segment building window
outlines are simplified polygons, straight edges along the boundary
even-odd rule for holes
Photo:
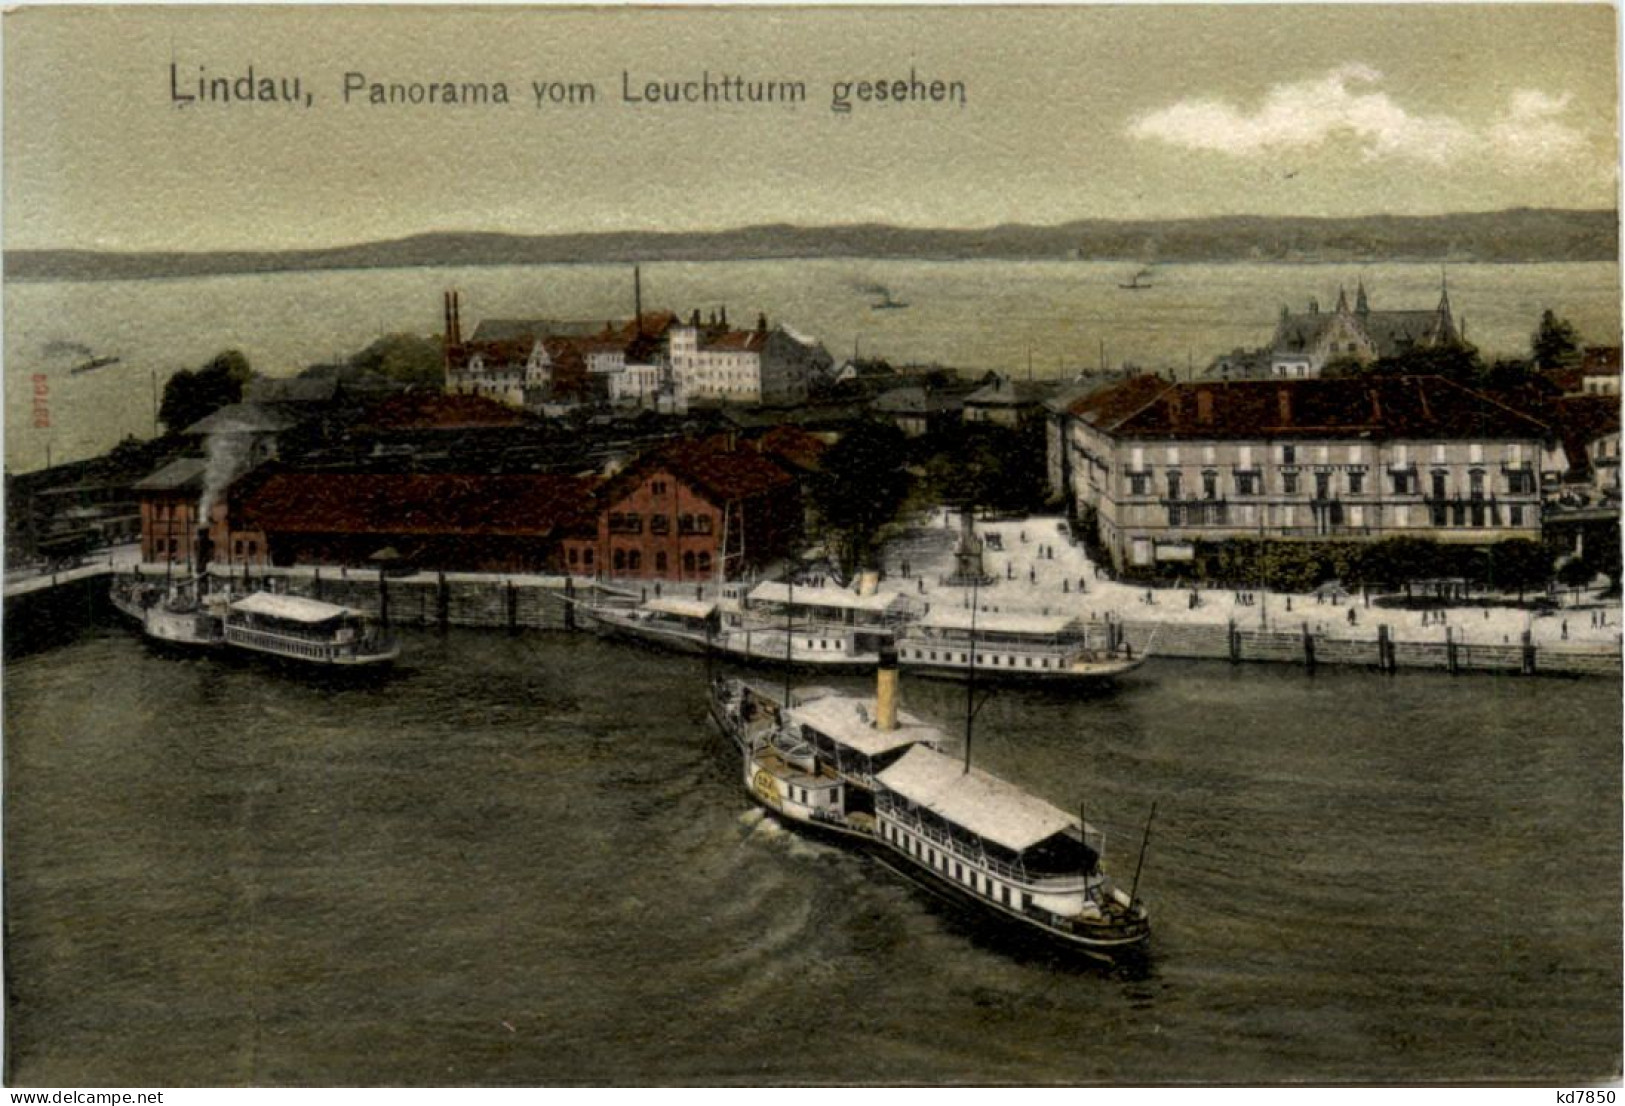
[[[692,574],[695,570],[696,564],[696,560],[694,552],[690,550],[683,553],[682,558],[683,572]]]
[[[1238,472],[1234,475],[1237,494],[1241,496],[1251,496],[1258,493],[1258,474],[1251,472]]]
[[[1182,474],[1177,471],[1169,471],[1166,476],[1167,484],[1167,498],[1171,500],[1177,500],[1181,498],[1182,488]]]
[[[669,516],[663,515],[654,515],[649,518],[649,529],[651,534],[658,535],[666,535],[670,533],[671,527],[671,520]]]
[[[1325,472],[1316,472],[1314,476],[1315,486],[1315,498],[1319,500],[1325,500],[1330,498],[1330,474]]]
[[[592,566],[594,562],[594,549],[591,547],[585,547],[582,551],[583,564],[586,566]]]
[[[1203,491],[1203,498],[1207,500],[1213,500],[1217,498],[1217,473],[1210,471],[1204,471],[1202,475]]]
[[[660,550],[655,552],[655,567],[656,571],[663,574],[667,571],[668,565],[668,557],[666,551]]]
[[[1442,471],[1434,471],[1431,475],[1432,495],[1433,499],[1444,499],[1447,493],[1446,488],[1447,474]]]
[[[1474,469],[1469,472],[1470,496],[1474,499],[1482,499],[1484,492],[1484,471],[1479,469]]]
[[[1296,454],[1295,445],[1281,445],[1281,463],[1284,465],[1290,465],[1296,463]]]
[[[626,550],[617,548],[613,552],[613,567],[616,572],[624,571],[626,567]]]
[[[706,574],[710,572],[712,559],[711,554],[707,551],[701,551],[698,555],[698,571],[702,574]]]
[[[1148,494],[1149,473],[1131,473],[1129,477],[1130,485],[1130,494],[1134,496],[1143,496]]]
[[[1511,504],[1509,507],[1509,521],[1512,526],[1523,526],[1523,504]]]
[[[658,496],[666,494],[667,490],[667,485],[665,481],[661,480],[651,482],[651,494]]]
[[[1282,473],[1282,486],[1283,494],[1288,495],[1294,495],[1298,494],[1299,478],[1297,473]]]
[[[1363,485],[1364,473],[1360,471],[1349,471],[1348,476],[1349,494],[1354,495],[1360,495],[1363,491]]]
[[[579,550],[575,547],[569,547],[567,554],[568,563],[572,566],[577,565],[579,560]]]
[[[244,552],[244,543],[242,539],[236,539],[234,543],[234,552],[237,557],[241,557]]]

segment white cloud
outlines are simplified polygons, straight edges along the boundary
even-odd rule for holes
[[[1182,148],[1243,156],[1310,150],[1339,137],[1353,141],[1367,160],[1392,159],[1442,164],[1472,155],[1488,155],[1526,166],[1573,156],[1584,143],[1580,132],[1562,121],[1571,97],[1529,89],[1515,91],[1507,108],[1486,125],[1475,126],[1452,116],[1411,112],[1377,87],[1383,74],[1367,65],[1349,64],[1334,69],[1321,78],[1275,85],[1254,109],[1214,99],[1191,99],[1139,116],[1129,124],[1129,135]]]
[[[1538,90],[1521,89],[1514,92],[1510,106],[1488,129],[1488,138],[1495,152],[1507,161],[1527,166],[1554,162],[1574,157],[1584,145],[1584,138],[1578,130],[1562,122],[1559,118],[1567,109],[1570,99],[1567,93],[1555,97]]]

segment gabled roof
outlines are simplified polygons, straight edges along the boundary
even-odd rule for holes
[[[1227,439],[1352,437],[1434,439],[1524,439],[1549,437],[1550,429],[1543,423],[1496,400],[1439,376],[1363,376],[1359,377],[1171,384],[1158,381],[1130,381],[1116,389],[1087,398],[1074,407],[1074,414],[1119,437],[1158,439]]]
[[[759,352],[766,343],[767,332],[753,330],[747,331],[732,330],[707,339],[701,343],[703,349],[740,352]]]
[[[1079,824],[1076,819],[1060,809],[974,766],[966,773],[960,760],[925,746],[916,746],[876,777],[889,790],[977,836],[1018,853]]]
[[[498,475],[281,472],[271,475],[237,505],[245,526],[273,532],[428,535],[550,536],[593,530],[596,518],[593,494],[595,479],[549,474]]]
[[[725,437],[702,440],[679,440],[656,451],[657,463],[664,464],[693,488],[710,496],[717,502],[746,498],[793,484],[795,480],[784,468],[755,450],[739,445],[730,445]]]
[[[299,419],[267,404],[245,402],[226,405],[184,429],[185,434],[242,433],[275,433],[298,425]]]
[[[422,392],[409,392],[383,401],[372,408],[363,420],[366,429],[397,431],[431,429],[454,429],[484,427],[515,427],[530,423],[523,413],[486,396]]]
[[[1584,349],[1580,366],[1582,376],[1618,376],[1621,372],[1621,346],[1591,346]]]
[[[182,492],[201,491],[204,473],[207,469],[207,461],[201,458],[179,458],[161,467],[134,484],[133,489],[137,491],[169,491]]]
[[[308,378],[304,377],[276,378],[256,376],[248,382],[244,394],[245,400],[256,403],[309,403],[330,402],[338,394],[339,382],[335,376]]]
[[[468,340],[469,344],[487,344],[497,342],[524,340],[533,341],[538,338],[549,336],[585,336],[598,332],[603,326],[602,321],[572,321],[556,319],[485,319],[480,322]]]
[[[1610,395],[1568,396],[1551,402],[1548,409],[1552,423],[1561,438],[1569,466],[1564,478],[1570,482],[1589,480],[1593,469],[1591,445],[1606,436],[1619,434],[1621,425],[1619,397]]]
[[[1155,375],[1138,375],[1116,382],[1090,392],[1073,403],[1067,413],[1103,430],[1112,431],[1125,419],[1134,414],[1168,390],[1175,386]]]
[[[964,406],[1001,407],[1031,407],[1041,405],[1045,398],[1055,390],[1055,386],[1049,382],[1017,380],[1002,377],[998,382],[986,384],[963,398]]]
[[[871,404],[872,409],[883,414],[900,415],[924,415],[955,411],[962,409],[963,401],[960,397],[930,391],[920,386],[905,386],[884,391]]]

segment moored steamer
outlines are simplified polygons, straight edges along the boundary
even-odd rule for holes
[[[390,664],[400,651],[394,637],[376,628],[355,610],[298,596],[257,592],[231,603],[224,614],[224,639],[227,646],[239,650],[325,668],[344,669],[370,668]]]
[[[843,669],[869,669],[878,661],[880,649],[894,640],[898,627],[906,615],[908,600],[900,595],[861,594],[840,588],[802,587],[767,581],[742,597],[727,589],[719,602],[658,596],[635,606],[579,607],[589,620],[607,634],[686,653],[708,653],[757,663]]]
[[[897,642],[900,661],[906,669],[928,675],[967,677],[974,671],[976,679],[1006,682],[1103,683],[1131,672],[1145,662],[1146,654],[1135,655],[1127,644],[1115,648],[1094,640],[1087,628],[1074,617],[961,610],[949,608],[929,612],[902,631]]]

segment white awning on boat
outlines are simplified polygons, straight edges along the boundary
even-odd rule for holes
[[[1019,853],[1079,823],[1073,816],[974,766],[967,774],[960,759],[925,747],[916,747],[878,775],[879,782],[896,794],[975,835]]]
[[[1038,637],[1059,635],[1072,627],[1076,620],[1070,616],[978,611],[975,615],[974,629],[978,632],[1029,635]],[[972,612],[963,608],[947,607],[934,609],[920,619],[918,624],[924,628],[960,631],[970,631],[972,627]]]
[[[318,623],[357,613],[352,609],[298,596],[260,592],[256,592],[232,603],[229,609],[233,612],[255,614],[289,621],[305,623]]]
[[[867,756],[874,756],[918,742],[940,742],[945,738],[941,731],[902,711],[898,711],[897,728],[890,731],[882,731],[875,726],[876,710],[875,699],[864,699],[848,695],[830,695],[799,704],[790,713],[790,722],[805,725],[839,743]]]
[[[644,610],[694,619],[708,619],[716,609],[716,604],[713,602],[664,597],[659,597],[642,604]]]
[[[749,600],[753,603],[763,602],[781,604],[790,603],[802,607],[816,607],[869,612],[886,612],[901,608],[906,602],[906,597],[898,593],[862,595],[844,589],[821,587],[796,587],[792,589],[782,582],[769,581],[760,584],[750,593]]]

